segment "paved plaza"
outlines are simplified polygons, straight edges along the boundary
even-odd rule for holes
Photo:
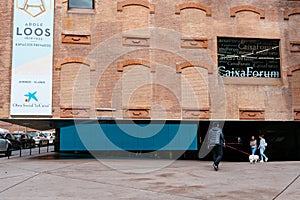
[[[226,199],[230,200],[237,199],[296,200],[300,199],[300,161],[259,163],[253,164],[246,162],[221,162],[219,171],[214,171],[210,161],[188,160],[146,159],[106,158],[96,159],[91,156],[46,152],[40,154],[17,156],[13,156],[9,159],[5,157],[0,157],[0,200],[19,200],[35,199],[42,200],[46,199],[69,200],[80,199],[89,200],[99,199],[104,200],[127,199],[145,199],[149,200],[160,199],[182,200],[201,199]]]

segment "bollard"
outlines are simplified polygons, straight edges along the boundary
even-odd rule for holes
[[[39,153],[40,155],[40,150],[41,144],[39,144]]]
[[[30,144],[29,152],[30,150],[29,154],[30,152],[30,157],[32,153],[32,146]]]

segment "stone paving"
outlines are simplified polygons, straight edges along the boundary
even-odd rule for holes
[[[253,199],[300,200],[300,161],[280,162],[272,162],[251,164],[247,162],[221,162],[219,171],[214,171],[210,161],[192,160],[143,159],[109,158],[96,159],[80,155],[65,154],[50,152],[46,152],[36,155],[19,157],[14,155],[9,159],[0,157],[0,200],[52,199],[65,200],[83,199],[87,200],[94,199],[108,200],[123,199],[144,199],[148,200],[161,199],[181,200],[202,199]]]

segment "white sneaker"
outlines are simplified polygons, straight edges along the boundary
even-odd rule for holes
[[[261,160],[260,160],[261,163],[265,161]]]
[[[265,160],[267,163],[268,159],[268,158],[266,158]]]

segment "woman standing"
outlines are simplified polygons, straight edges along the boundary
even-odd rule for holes
[[[252,135],[250,142],[251,151],[252,155],[255,155],[257,148],[257,142],[254,135],[253,137]]]
[[[265,162],[269,161],[268,160],[267,156],[264,154],[264,152],[266,148],[267,144],[264,138],[264,135],[259,135],[260,140],[260,144],[258,148],[260,149],[260,152],[261,158],[260,162],[264,162],[263,158],[265,158]]]

